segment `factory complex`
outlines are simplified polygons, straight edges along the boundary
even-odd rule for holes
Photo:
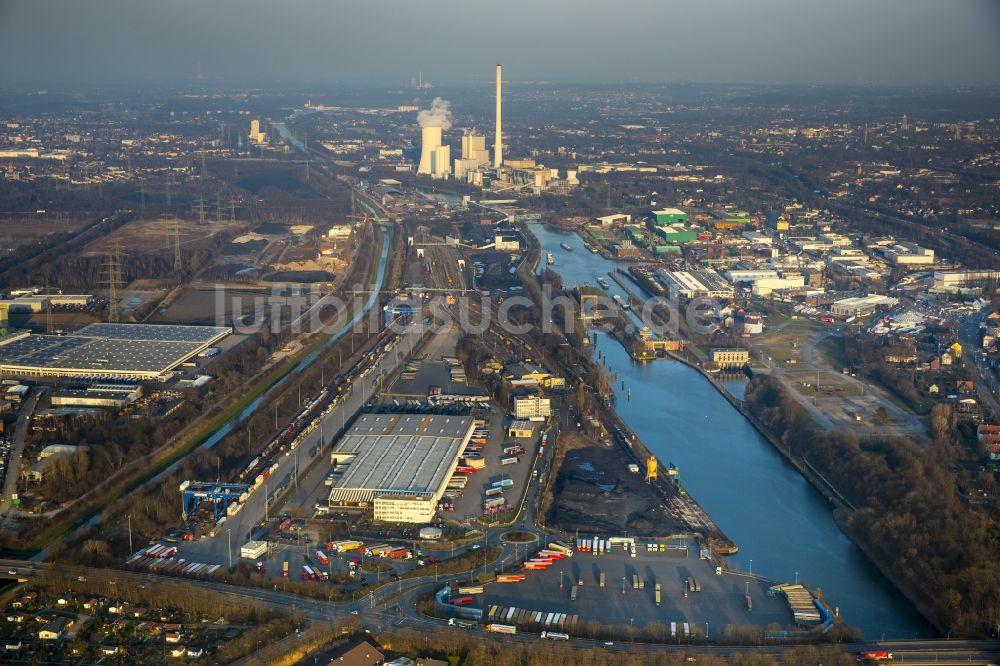
[[[329,507],[372,509],[376,520],[395,522],[422,523],[431,521],[459,459],[460,454],[471,439],[474,429],[473,417],[448,415],[391,414],[363,414],[337,443],[331,455],[331,461],[334,465],[333,486],[329,496]]]
[[[11,334],[0,341],[0,375],[20,377],[64,377],[142,381],[162,381],[169,378],[171,371],[189,359],[201,353],[231,333],[229,327],[103,323],[89,325],[70,335],[34,335],[26,332]]]

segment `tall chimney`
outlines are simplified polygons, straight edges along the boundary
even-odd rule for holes
[[[494,167],[499,168],[503,162],[502,133],[501,111],[502,107],[502,91],[501,87],[502,73],[502,67],[499,61],[496,66],[496,109],[495,113],[496,119],[494,152]]]

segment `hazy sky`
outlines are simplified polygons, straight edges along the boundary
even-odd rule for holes
[[[437,83],[489,80],[495,59],[504,60],[507,78],[515,81],[596,82],[654,81],[669,82],[1000,84],[1000,2],[991,0],[223,0],[0,0],[0,83],[177,81],[193,78],[199,62],[206,78],[241,84],[298,81],[403,84],[418,73]]]

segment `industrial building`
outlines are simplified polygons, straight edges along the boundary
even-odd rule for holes
[[[657,225],[684,224],[688,224],[689,218],[685,212],[676,208],[666,208],[659,210],[653,211],[654,220]]]
[[[985,286],[989,284],[1000,282],[1000,270],[956,270],[954,271],[935,271],[933,275],[934,288],[944,290],[980,286]]]
[[[534,432],[534,425],[532,422],[525,420],[513,420],[507,428],[507,436],[510,438],[529,438],[533,436]]]
[[[26,335],[0,341],[0,375],[19,377],[69,377],[139,381],[161,381],[167,379],[174,368],[210,347],[231,333],[230,327],[100,323],[89,325],[73,334],[64,336],[40,335]]]
[[[267,134],[260,129],[260,121],[257,119],[252,119],[250,125],[250,130],[248,134],[248,139],[252,144],[263,145],[267,143]]]
[[[835,302],[831,305],[831,312],[835,315],[852,317],[859,316],[867,316],[873,314],[876,309],[880,307],[893,307],[898,303],[898,299],[880,295],[868,295],[870,296],[846,298]]]
[[[430,521],[458,462],[460,453],[471,438],[474,429],[473,418],[465,416],[405,414],[363,414],[334,447],[331,458],[338,472],[329,496],[329,506],[334,507],[373,510],[374,519],[394,522],[421,523]]]
[[[114,408],[119,409],[136,400],[142,395],[139,385],[117,384],[96,384],[83,389],[58,389],[51,394],[51,405],[62,407],[83,407]]]
[[[882,255],[889,261],[897,266],[904,265],[927,265],[935,263],[935,254],[933,249],[925,248],[914,243],[901,241],[894,244],[891,247],[881,250]]]
[[[551,415],[551,402],[550,398],[533,395],[517,396],[513,398],[513,407],[514,417],[519,420],[526,419],[530,421],[534,421],[543,420]]]
[[[733,286],[729,284],[716,272],[712,270],[692,269],[685,271],[668,271],[660,268],[657,272],[659,280],[675,300],[679,297],[692,298],[701,296],[725,298],[733,297],[734,291]]]
[[[749,362],[749,354],[748,350],[742,349],[714,349],[712,352],[712,362],[721,368],[741,368]]]

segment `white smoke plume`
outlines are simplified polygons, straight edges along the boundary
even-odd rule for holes
[[[439,97],[437,97],[432,101],[430,109],[419,111],[417,115],[417,121],[420,127],[440,127],[444,130],[450,129],[452,125],[452,116],[450,108],[450,102]]]

